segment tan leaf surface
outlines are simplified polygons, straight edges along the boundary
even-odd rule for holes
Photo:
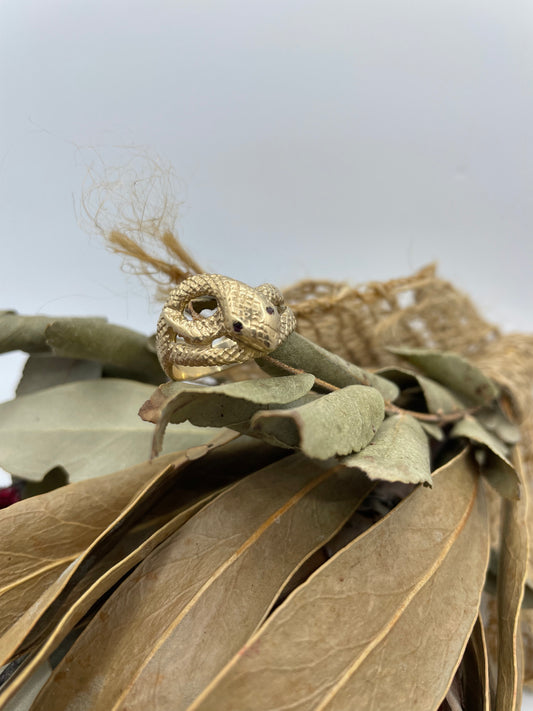
[[[293,571],[315,550],[338,530],[373,486],[366,477],[331,463],[310,462],[299,455],[293,455],[243,480],[206,507],[169,539],[136,570],[102,609],[58,667],[34,709],[69,709],[76,698],[76,707],[94,710],[166,708],[175,711],[186,708],[204,686],[246,640],[262,620]]]
[[[341,551],[292,594],[232,660],[203,695],[190,707],[190,711],[235,711],[235,709],[313,711],[354,708],[375,711],[428,711],[438,708],[455,673],[475,621],[488,560],[488,530],[483,498],[478,495],[478,478],[473,473],[465,452],[444,466],[434,480],[434,489],[418,488],[385,518]]]
[[[24,500],[0,511],[0,569],[2,573],[0,585],[0,635],[4,633],[33,603],[74,559],[88,547],[94,540],[122,511],[137,492],[156,473],[177,459],[177,454],[173,453],[119,472],[75,483],[40,496]]]
[[[60,602],[67,597],[72,588],[82,580],[92,567],[109,549],[153,503],[174,477],[179,468],[194,459],[202,457],[212,448],[222,445],[239,435],[223,430],[210,444],[190,449],[176,455],[172,463],[162,469],[156,469],[155,473],[110,521],[107,527],[91,540],[90,544],[74,560],[57,580],[46,588],[36,602],[7,629],[0,639],[0,664],[6,661],[16,654],[17,650],[22,649],[31,641],[43,634],[47,627],[54,622]]]
[[[527,498],[525,494],[525,486],[522,486],[523,496],[517,501],[504,500],[502,504],[502,518],[497,597],[498,619],[498,670],[496,696],[494,711],[514,711],[519,709],[521,704],[523,673],[519,651],[520,643],[519,634],[520,614],[527,571],[528,549],[527,522]],[[513,461],[521,481],[524,481],[518,449],[514,448]]]

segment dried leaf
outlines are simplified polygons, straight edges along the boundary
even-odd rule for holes
[[[58,357],[48,354],[31,355],[26,362],[21,379],[16,390],[17,397],[52,387],[82,380],[93,380],[102,377],[102,365],[96,361]]]
[[[473,417],[467,416],[455,424],[451,432],[451,437],[465,437],[475,443],[483,445],[486,449],[479,453],[478,462],[482,473],[497,492],[506,498],[519,499],[521,490],[518,475],[514,467],[507,457],[507,446],[493,434],[487,430]]]
[[[291,367],[303,370],[334,386],[341,388],[354,384],[369,385],[377,389],[382,395],[385,400],[393,401],[397,397],[399,390],[395,384],[373,373],[364,370],[310,341],[298,333],[294,331],[281,346],[271,353],[271,357]],[[266,359],[258,359],[257,362],[264,371],[274,375],[281,375],[284,371]]]
[[[239,427],[245,425],[258,410],[273,406],[285,404],[298,400],[310,391],[314,383],[313,376],[306,374],[301,375],[243,381],[213,386],[175,382],[165,383],[158,388],[141,408],[139,414],[142,419],[156,424],[152,447],[153,455],[159,454],[168,422],[178,423],[188,421],[201,427]]]
[[[3,707],[3,711],[30,711],[33,702],[44,685],[52,673],[52,668],[49,662],[45,659],[36,669],[29,679],[26,685]]]
[[[514,711],[520,709],[521,701],[523,674],[519,651],[520,645],[519,630],[520,614],[527,569],[528,548],[527,527],[527,501],[525,495],[519,500],[512,501],[507,499],[502,502],[502,514],[501,537],[498,577],[497,604],[498,608],[498,667],[496,696],[494,711]],[[515,447],[513,455],[520,482],[524,481],[518,451]]]
[[[51,352],[51,347],[47,344],[44,333],[46,328],[54,318],[49,316],[22,316],[13,311],[2,311],[0,314],[0,353],[16,350],[21,350],[31,353],[47,353]]]
[[[308,457],[324,459],[360,450],[370,442],[384,418],[384,404],[382,396],[374,387],[351,385],[318,398],[309,403],[283,410],[258,411],[251,420],[251,432],[276,445],[301,449]]]
[[[358,453],[342,459],[344,466],[356,467],[365,472],[370,479],[378,479],[416,484],[421,483],[432,486],[429,445],[426,435],[418,422],[412,417],[408,415],[395,415],[385,419],[375,436],[368,446]]]
[[[488,557],[489,541],[486,512],[467,453],[463,453],[447,464],[434,478],[434,490],[419,487],[379,523],[342,550],[291,595],[239,651],[192,706],[189,711],[224,711],[284,708],[321,711],[352,708],[356,698],[358,708],[368,711],[428,711],[436,709],[446,694],[478,614],[478,608]]]
[[[427,411],[434,414],[447,414],[461,411],[465,409],[465,404],[456,396],[436,381],[406,369],[398,368],[385,368],[378,371],[379,374],[395,383],[401,390],[414,389],[419,389],[425,400]]]
[[[55,711],[70,708],[75,698],[78,709],[105,710],[116,708],[142,709],[151,708],[185,709],[203,687],[245,641],[265,616],[285,582],[300,563],[338,530],[372,487],[367,478],[330,463],[311,462],[295,454],[249,477],[223,494],[194,517],[141,565],[101,610],[59,666],[35,706],[35,711],[53,706]],[[102,668],[113,669],[113,674],[102,675]]]
[[[104,592],[117,583],[126,572],[139,562],[159,543],[198,510],[206,501],[205,497],[190,504],[175,517],[146,540],[141,539],[141,543],[135,550],[126,552],[126,557],[122,557],[123,549],[115,557],[112,552],[109,558],[110,567],[102,570],[98,563],[122,537],[172,481],[180,467],[204,456],[214,448],[222,446],[238,435],[223,431],[210,444],[190,449],[182,453],[174,464],[157,473],[108,527],[69,567],[62,576],[46,589],[39,599],[0,639],[0,662],[13,657],[32,645],[45,640],[44,644],[18,669],[0,695],[0,705],[16,694],[41,662],[47,658]],[[92,569],[96,569],[96,575],[91,575]]]
[[[487,651],[482,619],[478,616],[459,669],[459,673],[465,704],[465,708],[469,711],[490,711],[490,694]]]
[[[2,544],[0,555],[0,567],[2,574],[0,589],[0,635],[7,631],[73,560],[82,553],[119,514],[137,492],[156,472],[160,471],[177,459],[177,453],[172,453],[128,469],[105,476],[78,482],[47,494],[27,499],[0,511],[0,537]]]
[[[476,418],[484,427],[495,435],[499,439],[508,444],[516,444],[520,439],[520,427],[509,421],[499,406],[493,406],[490,408],[484,408],[476,412]]]
[[[488,405],[498,398],[500,391],[495,382],[483,374],[478,368],[462,357],[455,353],[434,351],[422,349],[390,347],[388,350],[411,363],[429,377],[449,388],[456,394],[469,406]]]
[[[56,466],[62,466],[68,473],[71,481],[102,475],[145,461],[150,452],[152,430],[136,416],[136,410],[152,391],[152,386],[137,382],[118,379],[104,379],[92,381],[81,381],[26,395],[0,405],[0,466],[14,475],[32,480],[40,480],[46,472]],[[214,430],[197,428],[190,425],[182,425],[171,432],[166,442],[166,451],[176,451],[204,443],[214,436]]]
[[[142,334],[127,328],[108,323],[102,319],[80,318],[63,318],[53,320],[45,329],[45,338],[55,354],[59,356],[97,360],[123,369],[137,375],[137,379],[156,384],[161,382],[165,377],[156,355],[149,346],[148,338]]]

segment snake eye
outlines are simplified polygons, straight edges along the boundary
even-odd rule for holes
[[[266,308],[266,312],[271,315],[275,313],[275,311],[273,307],[269,306],[267,307]]]
[[[232,325],[233,329],[236,333],[240,333],[242,331],[243,327],[243,326],[242,322],[238,321],[234,321]]]

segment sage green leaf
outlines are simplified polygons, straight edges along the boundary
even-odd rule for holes
[[[469,456],[465,451],[435,474],[433,491],[420,486],[386,517],[338,553],[295,591],[253,635],[190,707],[190,711],[219,711],[288,709],[292,711],[362,709],[366,711],[435,711],[445,696],[475,622],[488,559],[489,535],[485,505]]]
[[[145,461],[150,453],[152,430],[137,417],[138,406],[152,393],[152,386],[118,378],[76,382],[22,396],[0,405],[0,465],[13,475],[32,480],[40,480],[45,473],[56,466],[62,466],[68,473],[71,481],[102,475]],[[173,429],[166,440],[166,451],[175,451],[204,443],[214,436],[213,430],[197,428],[187,424]]]
[[[59,357],[48,354],[31,355],[26,362],[21,379],[16,390],[16,395],[21,396],[59,385],[82,380],[93,380],[102,377],[102,365],[96,361]]]
[[[397,384],[401,390],[413,388],[419,388],[425,400],[428,412],[434,414],[446,414],[459,412],[465,409],[465,404],[455,395],[436,381],[406,369],[396,368],[386,368],[380,370],[379,374]]]
[[[523,665],[521,657],[520,614],[527,572],[528,550],[528,540],[527,527],[528,507],[525,495],[518,500],[502,500],[502,521],[500,535],[500,553],[498,567],[497,607],[498,613],[498,658],[496,695],[494,711],[519,711],[521,704],[523,673]],[[518,451],[515,447],[513,454],[520,483],[524,486],[523,473]]]
[[[165,377],[156,355],[151,349],[146,336],[130,329],[112,324],[98,318],[60,318],[52,321],[45,330],[46,341],[56,355],[74,358],[97,360],[123,369],[136,374],[143,380],[156,384],[161,382]]]
[[[188,421],[200,427],[235,427],[246,426],[251,418],[258,410],[273,406],[286,404],[298,400],[311,390],[315,380],[308,373],[303,375],[289,376],[242,381],[213,386],[205,386],[192,383],[169,382],[161,385],[141,407],[139,414],[142,419],[156,424],[152,447],[153,455],[159,454],[168,422],[178,423]]]
[[[509,420],[505,415],[499,406],[485,407],[475,413],[476,418],[484,427],[495,435],[499,439],[508,444],[516,444],[520,439],[520,428]]]
[[[493,434],[487,430],[473,417],[468,416],[455,424],[451,432],[451,437],[465,437],[475,443],[481,444],[486,448],[477,458],[482,473],[498,493],[507,498],[516,499],[520,497],[520,484],[517,472],[507,457],[507,446]]]
[[[380,376],[364,370],[310,341],[295,331],[269,356],[293,368],[303,370],[330,384],[340,388],[355,384],[370,385],[377,389],[382,395],[385,400],[392,401],[397,397],[399,391],[396,385]],[[279,375],[285,371],[265,359],[258,359],[257,362],[263,370],[274,375]]]
[[[13,311],[4,311],[0,313],[0,353],[16,350],[21,350],[30,353],[47,353],[52,350],[46,341],[44,333],[46,328],[54,318],[49,316],[22,316]]]
[[[427,435],[440,442],[444,440],[444,434],[441,428],[437,424],[421,421],[420,420],[420,425]]]
[[[411,363],[429,377],[449,388],[469,406],[473,407],[492,403],[499,396],[500,391],[495,382],[483,374],[479,369],[464,358],[455,353],[434,351],[421,349],[389,347],[390,351]]]
[[[425,432],[417,421],[409,415],[394,415],[384,420],[372,441],[361,451],[342,459],[342,463],[346,466],[358,468],[365,472],[370,479],[377,479],[415,484],[423,483],[432,486],[429,445]]]
[[[296,454],[244,479],[207,506],[147,558],[102,608],[57,668],[33,709],[70,709],[75,700],[77,710],[101,711],[120,708],[185,710],[201,690],[242,645],[265,616],[293,571],[340,528],[373,486],[367,478],[331,463],[311,462]],[[102,674],[102,669],[114,669],[112,674]]]
[[[384,404],[382,396],[375,388],[361,385],[351,385],[318,398],[310,403],[284,410],[258,411],[251,420],[251,432],[276,445],[300,449],[310,458],[324,459],[360,450],[370,442],[384,418]]]

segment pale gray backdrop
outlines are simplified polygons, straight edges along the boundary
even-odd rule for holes
[[[430,261],[438,259],[441,273],[471,293],[484,313],[507,329],[532,330],[533,122],[533,6],[529,0],[361,1],[241,0],[128,0],[2,0],[0,7],[0,233],[2,241],[1,308],[14,308],[23,313],[105,314],[113,321],[152,332],[159,308],[144,285],[120,272],[120,259],[103,250],[100,238],[87,236],[78,222],[79,201],[88,166],[98,157],[112,165],[118,160],[115,145],[142,146],[175,166],[181,211],[177,226],[183,240],[205,267],[255,284],[267,280],[283,285],[308,276],[361,281],[402,276]],[[1,356],[0,400],[11,397],[23,358],[17,354]]]

